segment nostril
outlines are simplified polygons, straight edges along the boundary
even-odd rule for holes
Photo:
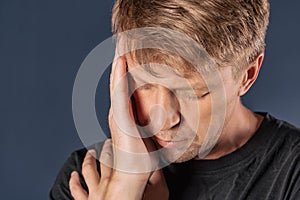
[[[177,112],[177,113],[173,115],[171,123],[172,127],[178,126],[180,124],[181,118],[181,114]]]
[[[168,115],[164,125],[162,129],[160,130],[164,131],[169,130],[175,128],[179,126],[181,121],[181,117],[180,113],[176,112],[168,112],[167,115]]]

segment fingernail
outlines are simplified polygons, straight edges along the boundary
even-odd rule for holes
[[[117,76],[118,77],[122,76],[122,60],[121,62],[120,58],[118,58],[116,66],[116,72],[115,72]]]
[[[96,151],[94,149],[90,149],[89,151],[88,149],[88,153],[92,155],[94,157],[96,157]]]
[[[122,60],[121,59],[123,58],[119,57],[117,61],[117,66],[119,69],[122,65]]]
[[[74,171],[71,173],[71,177],[75,176],[76,175],[76,171]]]

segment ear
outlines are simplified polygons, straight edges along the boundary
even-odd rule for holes
[[[251,87],[257,78],[262,64],[263,62],[264,57],[264,53],[260,53],[257,57],[253,62],[249,64],[244,73],[242,76],[242,80],[241,85],[239,92],[239,96],[242,96],[247,93],[247,92]]]

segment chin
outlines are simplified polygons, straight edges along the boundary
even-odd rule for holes
[[[199,150],[201,148],[189,147],[182,155],[182,152],[178,151],[167,151],[163,153],[163,157],[171,163],[180,163],[188,161],[193,159],[198,156]]]
[[[173,162],[174,163],[182,163],[190,160],[194,158],[186,157],[180,157],[180,158]]]

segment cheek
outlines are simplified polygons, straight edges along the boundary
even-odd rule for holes
[[[202,99],[198,100],[195,105],[194,107],[190,106],[190,101],[183,105],[182,114],[188,127],[190,127],[197,134],[197,138],[195,138],[197,143],[202,141],[206,134],[211,121],[211,99],[210,95]]]
[[[237,86],[233,84],[227,84],[229,85],[225,85],[226,101],[226,109],[227,115],[231,115],[233,111],[239,100],[240,99],[238,94],[239,90]]]
[[[239,99],[239,95],[240,85],[238,81],[233,79],[231,73],[227,72],[228,73],[224,76],[223,81],[224,91],[226,96],[226,100],[227,108],[228,108],[234,104],[235,104],[238,99]]]
[[[211,104],[211,96],[210,96],[204,100],[199,102],[200,117],[199,122],[198,131],[198,135],[202,138],[206,135],[208,128],[210,125],[212,115]]]

